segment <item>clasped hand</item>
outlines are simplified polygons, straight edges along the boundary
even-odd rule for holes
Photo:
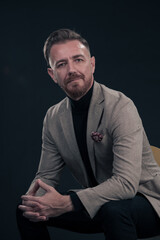
[[[19,205],[19,209],[23,210],[23,215],[31,221],[36,222],[42,221],[46,221],[51,217],[56,217],[62,214],[73,210],[73,205],[69,195],[62,195],[59,193],[52,187],[46,184],[39,179],[35,181],[35,183],[33,188],[29,191],[27,195],[24,195],[20,198],[22,198],[22,205]],[[37,191],[40,187],[44,189],[46,192],[44,195],[39,197],[35,195]]]

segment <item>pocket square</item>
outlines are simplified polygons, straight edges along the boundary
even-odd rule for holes
[[[91,135],[92,139],[96,142],[101,142],[103,138],[103,135],[98,132],[92,132]]]

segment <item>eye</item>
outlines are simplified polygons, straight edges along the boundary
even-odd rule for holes
[[[64,67],[66,64],[65,62],[58,64],[57,67],[58,68]]]
[[[84,61],[82,58],[78,58],[74,60],[77,62],[81,62]]]

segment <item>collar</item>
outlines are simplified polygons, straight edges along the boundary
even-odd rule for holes
[[[72,110],[79,111],[83,111],[88,110],[90,102],[92,96],[94,83],[93,84],[92,86],[87,93],[81,98],[77,101],[73,100],[74,99],[69,98],[71,103]]]

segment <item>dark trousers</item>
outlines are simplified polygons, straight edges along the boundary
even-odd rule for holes
[[[23,216],[21,210],[17,209],[17,223],[22,240],[48,240],[50,239],[48,231],[46,226],[51,226],[69,230],[72,231],[82,233],[98,233],[103,232],[106,240],[135,240],[138,238],[147,238],[155,236],[160,234],[160,219],[151,205],[146,198],[140,195],[136,195],[133,199],[116,201],[111,201],[103,205],[99,211],[92,220],[87,213],[88,212],[83,211],[75,212],[71,212],[67,213],[55,218],[50,218],[47,222],[43,222],[35,223],[31,222]]]

